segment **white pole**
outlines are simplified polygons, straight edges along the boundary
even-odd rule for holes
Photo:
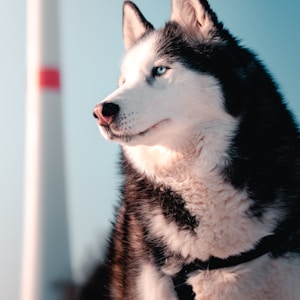
[[[71,279],[68,227],[67,217],[65,183],[63,151],[63,133],[60,90],[59,53],[59,25],[58,0],[27,0],[27,82],[26,145],[24,227],[22,267],[21,300],[58,300],[62,299],[61,291],[56,287],[57,283]]]

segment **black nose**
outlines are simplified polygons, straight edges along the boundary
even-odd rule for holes
[[[109,102],[103,102],[105,103],[101,103],[97,104],[93,111],[93,114],[96,119],[98,119],[98,124],[102,126],[107,126],[111,124],[114,121],[118,114],[120,110],[120,107],[116,104]]]
[[[110,102],[104,102],[103,104],[102,111],[102,115],[106,117],[116,117],[120,109],[118,105]]]

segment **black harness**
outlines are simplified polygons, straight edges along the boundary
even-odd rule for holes
[[[272,250],[278,245],[280,239],[279,236],[274,235],[270,235],[261,239],[254,249],[240,254],[235,256],[231,256],[225,259],[221,259],[216,257],[212,257],[206,261],[202,261],[198,259],[195,260],[191,263],[183,266],[183,267],[178,273],[173,276],[173,281],[175,289],[178,295],[179,299],[190,300],[194,299],[195,294],[193,292],[191,287],[186,282],[188,278],[191,273],[196,271],[213,270],[232,267],[245,263],[260,257],[268,253],[272,254]]]

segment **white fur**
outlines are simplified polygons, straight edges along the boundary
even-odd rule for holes
[[[154,266],[149,264],[146,264],[142,266],[141,274],[138,279],[137,283],[138,291],[137,300],[156,300],[160,299],[176,300],[177,298],[173,289],[171,280],[167,275],[162,275],[156,270]]]

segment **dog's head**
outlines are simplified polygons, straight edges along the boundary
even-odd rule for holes
[[[171,148],[175,146],[179,147],[185,141],[187,134],[197,140],[205,138],[209,133],[232,128],[233,119],[224,106],[224,98],[221,85],[212,70],[218,62],[214,61],[214,56],[229,43],[235,42],[219,22],[206,1],[192,0],[173,0],[171,19],[164,28],[156,31],[131,1],[125,1],[123,8],[123,34],[125,47],[127,51],[122,64],[119,88],[107,97],[96,106],[94,113],[102,133],[107,139],[115,141],[125,145],[162,145]]]

